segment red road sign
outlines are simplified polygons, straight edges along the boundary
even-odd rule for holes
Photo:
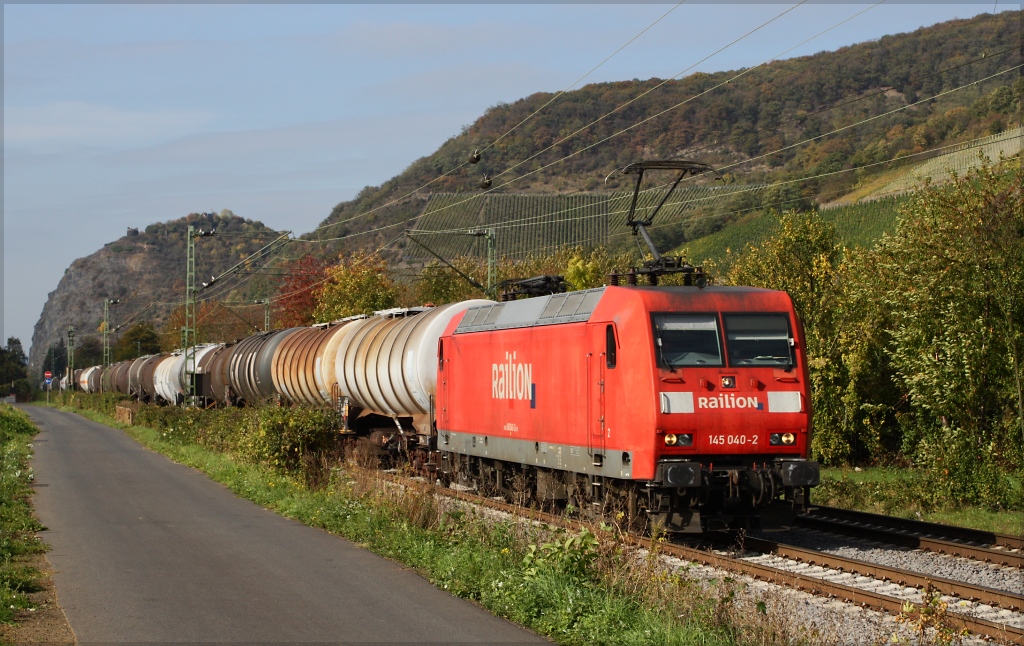
[[[44,376],[47,380],[48,379],[52,378],[52,372],[50,371],[46,371],[44,372]]]

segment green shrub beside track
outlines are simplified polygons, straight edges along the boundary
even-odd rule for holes
[[[45,544],[34,535],[43,528],[33,515],[29,501],[32,473],[29,467],[30,443],[37,430],[24,413],[7,404],[0,404],[0,623],[13,622],[16,610],[27,608],[31,605],[26,595],[39,590],[39,572],[20,563],[21,557],[45,551]]]

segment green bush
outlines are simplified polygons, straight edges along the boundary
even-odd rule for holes
[[[0,622],[7,623],[13,621],[15,610],[31,607],[26,594],[40,589],[38,582],[39,574],[35,569],[21,565],[19,557],[44,551],[45,547],[35,534],[43,528],[32,514],[29,502],[30,486],[33,475],[28,462],[30,451],[30,440],[37,431],[25,414],[9,405],[0,403]]]
[[[237,439],[236,452],[244,459],[276,468],[294,470],[300,467],[304,456],[323,453],[334,448],[338,439],[336,415],[331,411],[301,407],[288,408],[269,406],[250,409],[244,420],[244,425]]]

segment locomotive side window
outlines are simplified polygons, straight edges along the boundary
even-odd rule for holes
[[[606,326],[606,367],[612,369],[616,367],[616,360],[617,360],[615,331],[613,325],[610,324]]]
[[[726,333],[726,341],[730,365],[735,366],[757,365],[764,366],[791,366],[795,364],[789,326],[789,317],[785,314],[723,314]]]
[[[722,366],[722,350],[716,314],[653,314],[655,348],[658,366],[670,368],[689,366]]]

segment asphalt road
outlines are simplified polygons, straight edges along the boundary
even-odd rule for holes
[[[41,521],[49,528],[42,536],[53,547],[47,556],[54,569],[58,599],[79,642],[397,642],[544,643],[543,639],[432,586],[417,574],[325,532],[288,520],[238,497],[203,474],[143,448],[121,432],[68,413],[39,407],[23,407],[43,431],[35,439],[35,506]]]

